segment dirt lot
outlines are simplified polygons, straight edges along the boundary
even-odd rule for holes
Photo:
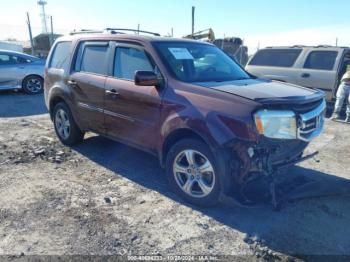
[[[320,150],[319,163],[310,160],[288,170],[284,175],[290,177],[301,177],[315,181],[316,185],[310,188],[310,196],[322,192],[328,196],[303,199],[286,204],[280,212],[271,211],[271,207],[246,208],[236,205],[229,200],[214,208],[206,209],[190,206],[184,203],[168,189],[163,170],[158,165],[158,160],[144,153],[92,134],[88,135],[83,144],[72,148],[63,147],[56,138],[41,96],[28,96],[18,93],[1,93],[0,101],[0,254],[13,256],[42,255],[114,255],[118,254],[139,255],[239,255],[242,260],[258,257],[264,259],[296,257],[303,259],[316,258],[311,255],[325,255],[350,256],[350,125],[327,121],[324,134],[309,146],[309,150]]]

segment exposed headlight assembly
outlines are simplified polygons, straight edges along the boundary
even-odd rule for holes
[[[293,111],[271,110],[261,110],[254,114],[254,118],[257,129],[260,134],[264,136],[269,138],[284,139],[297,139],[297,125],[295,113]]]

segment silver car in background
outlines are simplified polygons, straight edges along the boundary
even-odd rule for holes
[[[320,89],[326,92],[326,98],[329,103],[335,99],[340,80],[345,72],[350,59],[350,47],[318,46],[301,46],[297,45],[289,47],[269,47],[258,50],[249,61],[245,69],[250,73],[255,76],[294,84],[306,87]]]
[[[0,50],[0,90],[17,90],[21,89],[28,94],[37,94],[43,92],[43,77],[45,64],[45,60],[36,57],[13,51],[5,50]]]

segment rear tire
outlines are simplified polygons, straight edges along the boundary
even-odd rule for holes
[[[23,91],[28,94],[32,95],[39,94],[43,92],[44,81],[43,81],[42,77],[35,75],[30,75],[32,76],[28,76],[23,80],[22,87]]]
[[[222,170],[209,147],[202,141],[195,139],[183,139],[173,145],[167,155],[166,166],[166,171],[169,183],[173,190],[175,192],[185,200],[195,205],[202,206],[212,206],[218,204],[222,191],[221,181],[222,183],[223,173],[219,171]]]
[[[84,138],[84,134],[79,128],[74,120],[71,112],[69,108],[65,103],[61,102],[54,107],[53,116],[53,120],[56,133],[58,137],[63,144],[71,146],[79,143],[82,142],[83,138]]]

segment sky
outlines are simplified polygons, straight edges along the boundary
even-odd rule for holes
[[[170,34],[172,27],[176,38],[191,33],[191,6],[196,6],[195,21],[195,31],[210,28],[214,30],[216,38],[235,36],[243,38],[251,54],[259,47],[282,45],[318,45],[322,44],[335,45],[338,37],[338,45],[345,46],[350,46],[350,0],[215,0],[84,0],[47,0],[46,13],[53,17],[54,32],[65,34],[75,29],[100,29],[108,27],[136,28],[139,23],[141,29],[158,32],[162,35]],[[29,12],[34,36],[41,32],[41,24],[40,11],[36,0],[13,0],[9,1],[1,0],[0,23],[0,41],[9,38],[15,38],[19,40],[29,40],[26,19],[26,12]]]

